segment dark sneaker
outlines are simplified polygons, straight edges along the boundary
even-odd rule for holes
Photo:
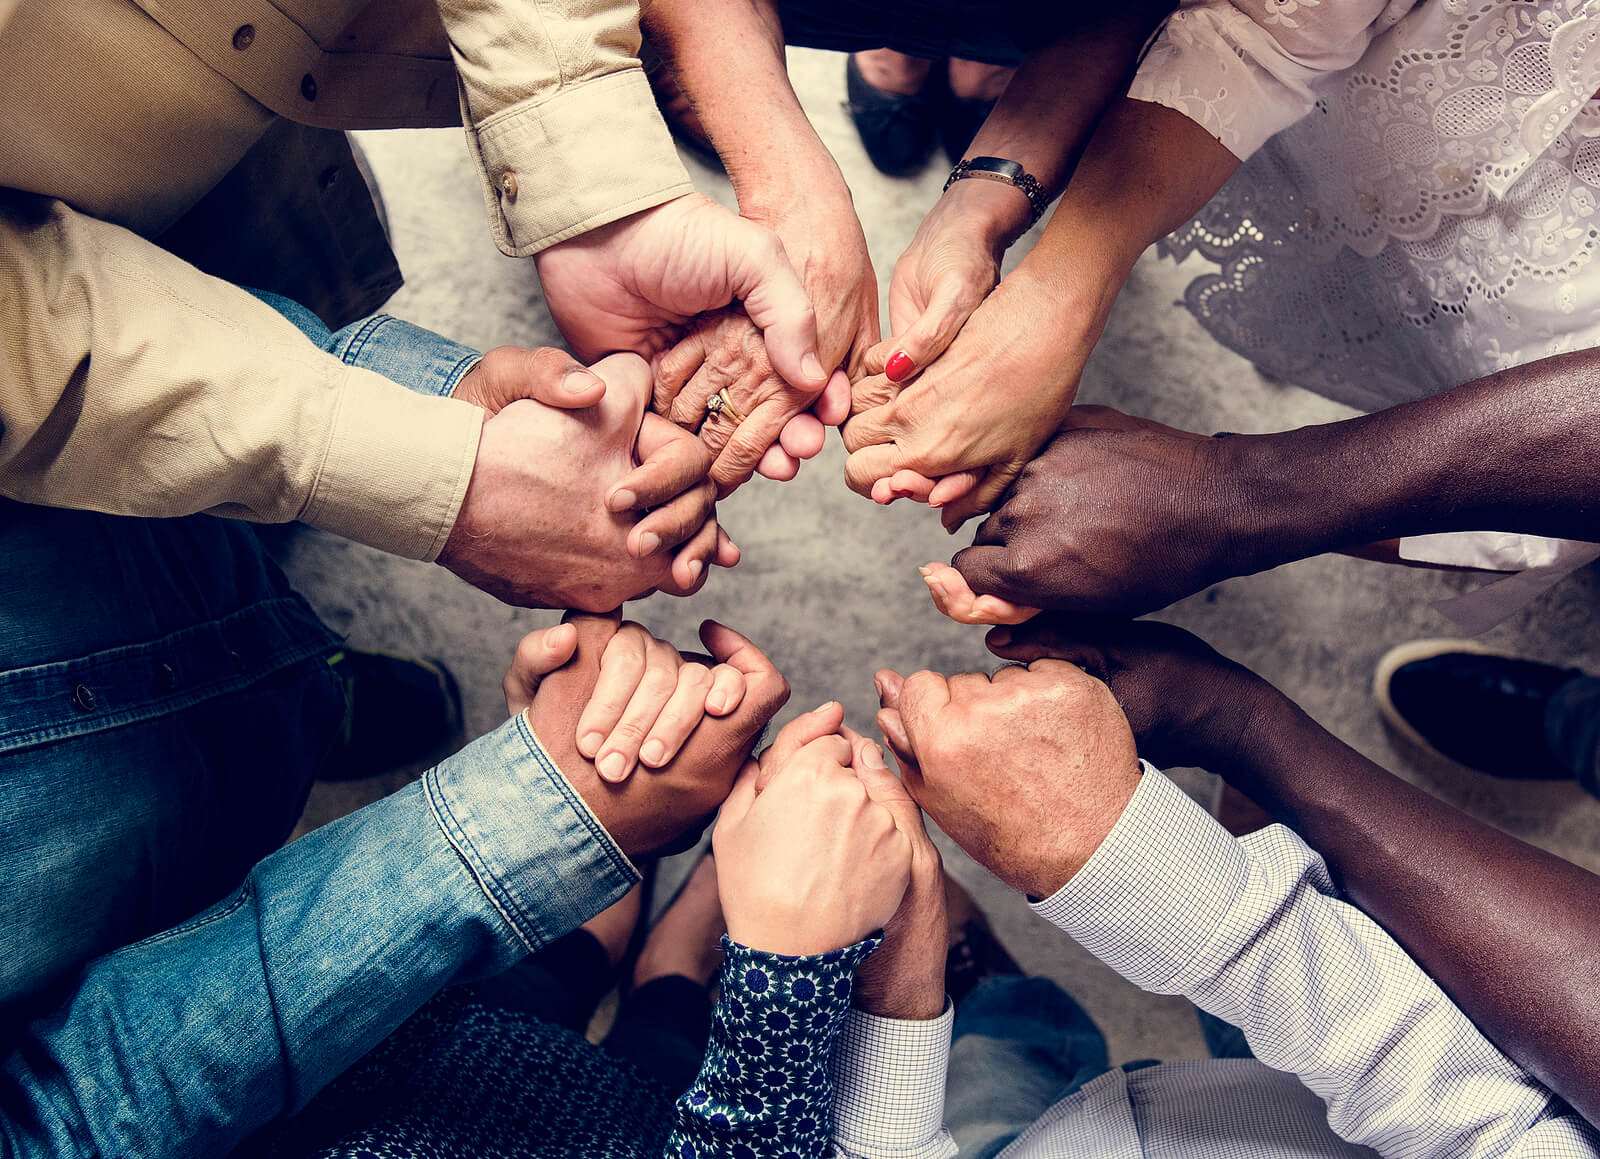
[[[952,166],[964,158],[972,141],[995,107],[996,101],[977,98],[958,97],[951,95],[946,102],[941,115],[939,129],[941,145]]]
[[[846,106],[870,160],[881,173],[894,177],[911,176],[923,169],[934,150],[939,132],[940,112],[946,93],[942,67],[932,69],[922,90],[913,94],[892,93],[874,88],[864,78],[851,54],[847,59],[847,98]]]
[[[441,759],[459,739],[463,723],[460,692],[453,677],[442,664],[419,658],[345,648],[329,657],[328,663],[344,684],[346,704],[344,730],[318,778],[322,780],[355,780]]]
[[[1546,741],[1546,707],[1553,693],[1582,672],[1497,653],[1469,640],[1436,639],[1415,641],[1393,648],[1378,662],[1373,691],[1387,724],[1403,738],[1427,752],[1488,775],[1519,780],[1571,780],[1574,775],[1553,756]]]

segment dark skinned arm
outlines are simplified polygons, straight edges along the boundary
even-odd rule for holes
[[[1486,825],[1401,780],[1329,734],[1272,685],[1180,629],[1166,624],[1043,617],[1017,629],[994,629],[989,644],[1002,657],[1027,662],[1048,656],[1077,662],[1110,686],[1132,725],[1142,756],[1158,765],[1201,767],[1217,773],[1303,837],[1323,857],[1344,894],[1388,930],[1497,1046],[1594,1123],[1600,1123],[1600,877]]]
[[[1433,397],[1346,421],[1266,435],[1209,439],[1096,408],[1083,408],[1021,475],[1001,507],[979,529],[973,545],[952,561],[973,589],[1024,605],[1088,614],[1138,614],[1157,609],[1231,576],[1250,574],[1308,556],[1402,536],[1463,530],[1512,531],[1600,541],[1600,355],[1600,349],[1564,354],[1487,376]]]

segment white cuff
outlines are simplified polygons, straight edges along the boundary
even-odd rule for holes
[[[911,1021],[882,1018],[852,1008],[836,1043],[833,1064],[834,1088],[834,1142],[848,1155],[902,1157],[906,1159],[949,1159],[957,1149],[943,1128],[945,1085],[954,1016],[953,1006],[947,1001],[942,1015],[929,1021]]]

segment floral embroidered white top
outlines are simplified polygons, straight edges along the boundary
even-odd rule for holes
[[[1187,287],[1187,306],[1215,337],[1271,374],[1368,411],[1430,394],[1501,368],[1600,343],[1600,100],[1600,0],[1184,0],[1145,59],[1129,95],[1171,107],[1205,127],[1246,163],[1199,217],[1163,242],[1161,252],[1179,259],[1197,251],[1222,267]]]

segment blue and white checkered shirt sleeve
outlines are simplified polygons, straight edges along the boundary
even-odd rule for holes
[[[1327,1104],[1330,1127],[1343,1138],[1397,1159],[1455,1156],[1600,1157],[1600,1135],[1494,1047],[1392,938],[1363,913],[1338,898],[1324,862],[1294,832],[1276,825],[1238,841],[1171,781],[1148,765],[1126,812],[1089,863],[1061,890],[1034,908],[1122,975],[1148,991],[1188,996],[1197,1006],[1242,1028],[1256,1057],[1270,1067],[1295,1074]]]
[[[833,1154],[841,1159],[951,1159],[958,1150],[943,1124],[944,1098],[954,1013],[948,1001],[941,1017],[920,1022],[880,1018],[852,1008],[836,1045],[832,1068],[834,1092]]]

